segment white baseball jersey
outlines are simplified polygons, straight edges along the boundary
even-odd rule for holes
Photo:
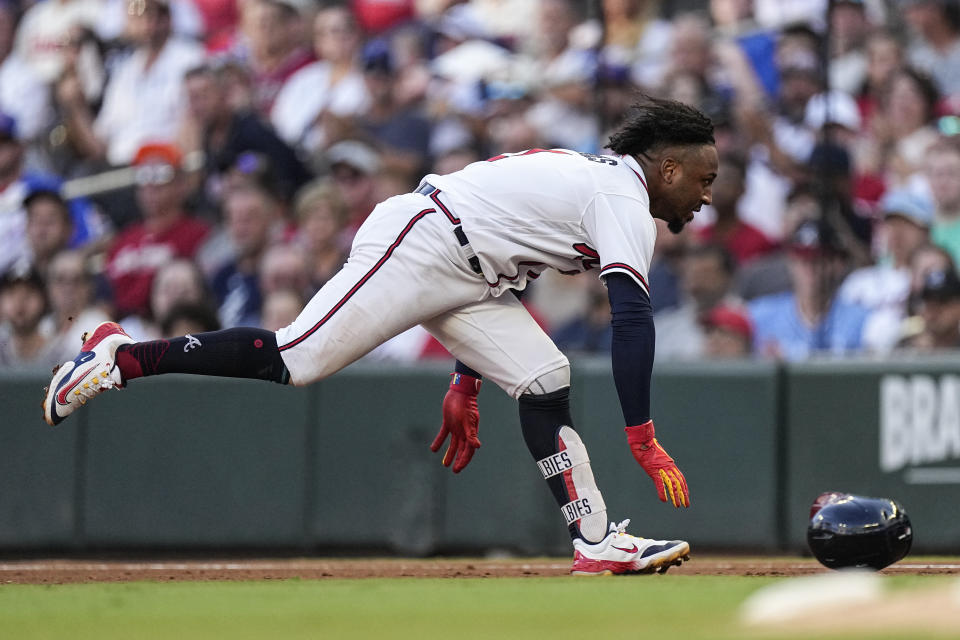
[[[568,367],[568,361],[513,295],[500,296],[507,288],[522,288],[549,266],[571,274],[599,267],[601,274],[625,273],[647,291],[647,273],[657,233],[642,172],[633,158],[594,156],[559,149],[530,151],[472,164],[449,176],[431,175],[424,179],[435,188],[393,197],[377,206],[358,231],[347,264],[313,298],[293,323],[277,332],[278,346],[295,385],[325,378],[411,326],[421,324],[457,358],[517,397],[546,374]]]
[[[438,204],[447,203],[452,215],[459,218],[494,296],[509,288],[522,289],[548,267],[572,274],[600,266],[601,276],[615,271],[627,274],[649,293],[647,275],[653,253],[657,230],[649,209],[649,196],[641,168],[632,157],[599,156],[560,149],[536,149],[514,154],[506,154],[469,165],[463,170],[445,176],[429,175],[424,180],[441,190]]]

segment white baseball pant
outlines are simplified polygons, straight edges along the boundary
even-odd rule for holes
[[[294,385],[305,385],[331,375],[394,336],[420,323],[460,361],[489,378],[513,397],[519,397],[537,378],[569,366],[566,358],[513,295],[493,296],[484,278],[471,270],[466,251],[455,238],[453,223],[425,196],[415,193],[396,196],[378,205],[358,231],[346,266],[318,291],[293,323],[277,331],[277,341]]]

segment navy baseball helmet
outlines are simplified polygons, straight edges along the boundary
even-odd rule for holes
[[[814,556],[825,566],[832,569],[855,567],[879,570],[905,557],[912,546],[912,528],[909,518],[899,503],[889,498],[876,498],[833,492],[822,495],[814,502],[807,531],[807,543]]]

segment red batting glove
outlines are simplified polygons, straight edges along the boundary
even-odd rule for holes
[[[442,410],[443,422],[440,430],[430,446],[431,451],[437,452],[449,434],[451,441],[442,461],[443,466],[449,466],[453,463],[452,471],[457,474],[466,467],[481,444],[478,438],[479,414],[477,402],[477,395],[481,386],[481,380],[465,374],[454,373],[448,390],[444,398]]]
[[[690,503],[688,486],[683,475],[677,467],[674,461],[660,445],[655,438],[653,422],[650,420],[643,424],[635,426],[629,426],[625,428],[629,445],[633,455],[653,481],[656,487],[660,500],[667,503],[668,494],[670,501],[676,507],[688,507]]]

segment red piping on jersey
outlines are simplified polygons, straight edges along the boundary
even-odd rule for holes
[[[520,261],[518,264],[518,273],[511,277],[504,274],[498,274],[498,280],[492,283],[488,281],[487,283],[489,287],[493,288],[494,287],[499,286],[500,281],[505,279],[509,281],[513,281],[517,280],[521,277],[522,267],[527,266],[543,266],[545,263],[533,261]]]
[[[634,169],[627,164],[627,165],[634,173],[637,177],[649,195],[649,189],[642,175]],[[622,158],[625,156],[621,153],[620,157]]]
[[[461,224],[461,220],[457,217],[453,215],[451,211],[440,201],[439,196],[441,190],[438,188],[429,196],[446,216],[452,224],[457,225]]]
[[[610,269],[616,268],[623,269],[629,272],[640,281],[649,293],[650,288],[648,284],[641,274],[634,268],[624,263],[612,263],[601,268],[600,275]]]
[[[284,351],[301,343],[314,333],[322,326],[358,291],[391,256],[393,252],[399,245],[407,234],[420,219],[436,210],[431,208],[422,210],[412,218],[380,259],[341,299],[323,318],[301,336],[279,347],[279,351]]]

